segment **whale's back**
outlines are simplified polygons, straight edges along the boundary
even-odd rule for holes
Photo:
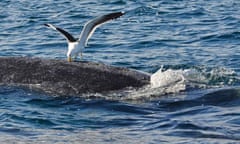
[[[35,58],[23,57],[2,57],[0,60],[0,83],[9,85],[20,85],[29,86],[43,90],[49,92],[64,95],[76,95],[81,93],[96,92],[101,92],[122,89],[126,87],[140,87],[144,85],[149,84],[150,80],[150,75],[133,70],[125,68],[111,66],[99,63],[89,62],[69,62],[62,60],[55,60]]]

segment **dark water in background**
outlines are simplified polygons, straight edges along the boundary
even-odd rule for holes
[[[204,87],[199,89],[190,89],[176,94],[158,95],[145,94],[141,99],[131,100],[73,97],[56,97],[19,88],[0,86],[0,143],[7,143],[240,143],[240,90],[239,86],[240,62],[240,1],[232,0],[213,1],[201,0],[197,1],[191,0],[132,1],[116,0],[110,2],[105,0],[95,1],[82,0],[66,1],[67,0],[51,1],[1,0],[0,5],[0,29],[0,56],[25,56],[64,59],[67,48],[65,39],[52,30],[46,28],[41,24],[52,23],[66,29],[77,37],[86,21],[96,16],[115,11],[125,11],[126,15],[97,29],[93,36],[89,41],[88,46],[84,53],[84,60],[101,62],[113,65],[127,67],[152,73],[159,69],[162,64],[165,69],[183,70],[190,69],[198,72],[194,80]]]

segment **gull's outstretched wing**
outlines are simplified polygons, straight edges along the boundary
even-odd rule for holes
[[[71,34],[64,30],[60,28],[53,26],[55,25],[49,24],[44,24],[44,25],[53,29],[59,32],[66,38],[68,42],[75,42],[76,40]]]
[[[88,40],[91,36],[97,27],[98,27],[102,24],[110,20],[116,19],[117,18],[123,15],[125,13],[123,12],[114,12],[116,13],[112,13],[97,17],[89,21],[85,24],[83,29],[81,33],[78,42],[79,40],[81,45],[82,43],[84,47],[87,44]]]

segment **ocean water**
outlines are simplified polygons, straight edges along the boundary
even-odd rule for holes
[[[100,94],[92,94],[77,96],[56,96],[17,87],[0,86],[0,143],[112,143],[228,143],[240,143],[240,33],[240,1],[234,0],[157,0],[136,1],[118,0],[108,1],[104,0],[94,1],[84,0],[80,1],[76,0],[69,1],[65,0],[52,1],[46,0],[14,0],[1,0],[0,5],[0,56],[21,56],[38,57],[46,59],[66,59],[67,45],[64,38],[54,31],[43,26],[44,23],[52,23],[67,30],[77,37],[85,23],[92,18],[107,13],[119,11],[124,11],[125,15],[98,28],[89,41],[88,45],[83,54],[85,60],[105,63],[110,65],[131,68],[153,74],[152,79],[152,85],[139,89],[132,89]]]

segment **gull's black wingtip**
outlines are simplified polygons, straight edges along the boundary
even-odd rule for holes
[[[119,12],[114,13],[119,16],[119,17],[125,14],[125,12],[123,11]]]
[[[114,12],[112,13],[111,13],[104,15],[105,18],[110,19],[115,19],[120,17],[126,13],[124,12]]]
[[[123,15],[125,14],[125,11],[123,11],[119,12]]]
[[[45,24],[42,25],[49,27],[49,24],[45,23]]]

